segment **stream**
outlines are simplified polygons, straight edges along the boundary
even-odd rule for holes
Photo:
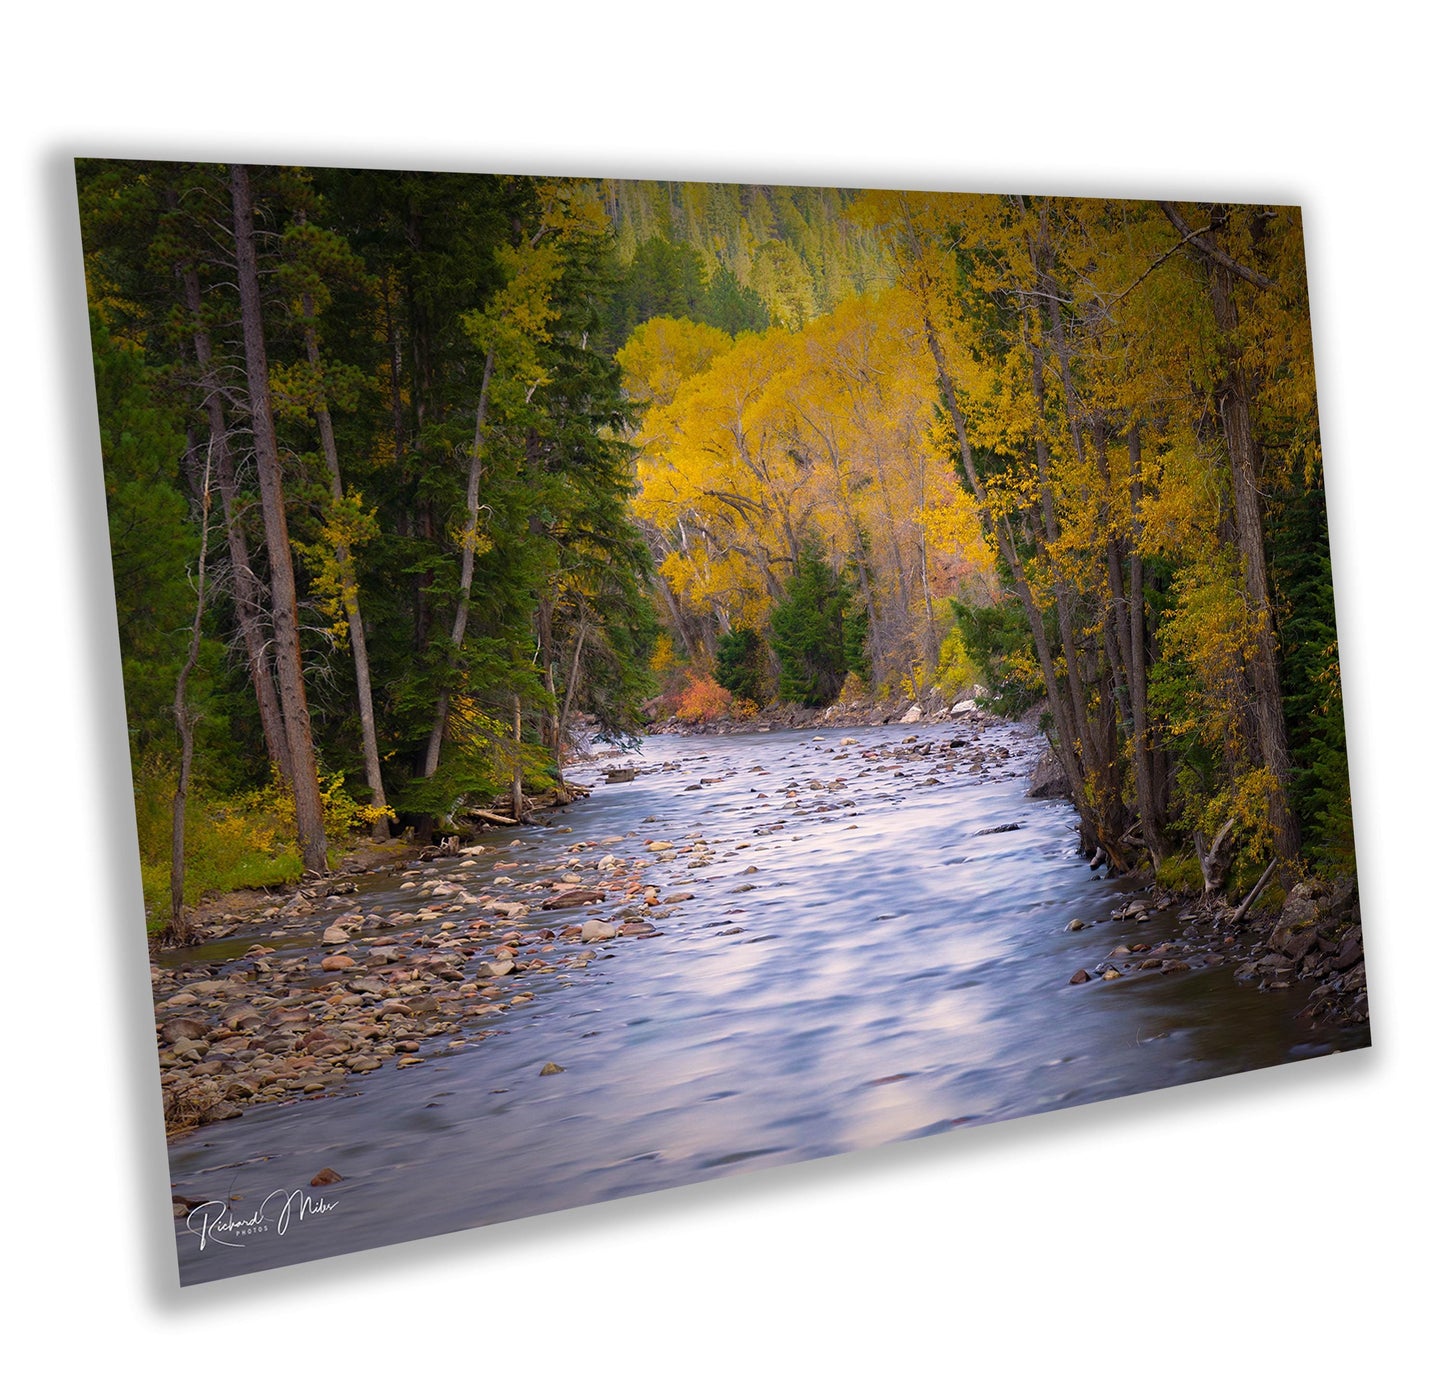
[[[1140,883],[1098,876],[1077,854],[1073,809],[1026,795],[1041,739],[1008,724],[953,725],[648,738],[639,753],[568,770],[594,791],[543,825],[489,833],[469,867],[438,860],[426,873],[473,888],[524,890],[538,867],[593,873],[600,857],[626,862],[659,889],[649,935],[601,942],[585,967],[513,973],[506,987],[534,994],[484,1022],[491,1033],[433,1038],[405,1068],[392,1063],[308,1099],[255,1106],[171,1143],[173,1192],[211,1205],[175,1222],[182,1283],[194,1283],[1330,1053],[1367,1043],[1367,1028],[1304,1030],[1303,991],[1267,992],[1237,982],[1228,964],[1069,982],[1133,937],[1156,944],[1182,932],[1172,909],[1126,926],[1110,919]],[[360,880],[361,908],[398,911],[424,903],[414,870]],[[535,905],[516,920],[522,930],[614,917],[606,908],[547,914]],[[252,929],[239,941],[185,951],[190,966],[219,965],[257,937]],[[636,766],[633,781],[605,782],[605,767]],[[311,1186],[323,1168],[341,1180]]]

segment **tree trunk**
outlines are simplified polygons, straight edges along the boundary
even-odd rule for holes
[[[957,441],[965,476],[978,504],[985,535],[992,535],[1011,572],[1011,585],[1024,610],[1044,678],[1046,694],[1059,736],[1056,751],[1070,789],[1071,797],[1081,816],[1081,841],[1086,848],[1096,843],[1097,824],[1089,802],[1071,713],[1065,708],[1042,613],[1025,574],[1021,558],[1005,522],[998,529],[987,502],[987,492],[978,476],[956,389],[931,318],[923,313],[923,328],[939,377],[940,390]]]
[[[1143,836],[1157,867],[1167,853],[1165,842],[1148,703],[1148,680],[1143,589],[1143,562],[1139,552],[1140,506],[1142,499],[1142,460],[1138,424],[1131,424],[1127,439],[1130,463],[1130,516],[1131,538],[1129,556],[1128,632],[1126,650],[1130,705],[1134,720],[1132,744],[1137,799]]]
[[[187,702],[187,683],[198,659],[205,602],[206,569],[209,529],[211,466],[215,441],[214,437],[208,444],[205,470],[201,488],[201,537],[197,563],[197,597],[186,658],[177,676],[173,712],[181,747],[179,771],[172,803],[172,825],[170,891],[171,916],[169,930],[172,940],[181,937],[186,929],[184,906],[185,844],[185,818],[193,759],[196,716],[190,712]]]
[[[297,600],[270,393],[248,167],[241,165],[231,167],[231,188],[248,392],[272,586],[273,622],[281,707],[291,760],[292,787],[303,865],[308,872],[321,874],[327,871],[327,850],[316,763],[302,669]]]
[[[338,543],[335,553],[341,576],[341,591],[355,671],[359,719],[361,725],[364,769],[373,807],[383,809],[388,807],[381,773],[372,694],[370,669],[356,579],[347,544]],[[303,296],[302,311],[307,323],[305,337],[308,360],[317,377],[318,393],[315,415],[329,473],[333,503],[340,504],[345,497],[334,431],[324,387],[318,339],[313,320],[314,306],[310,293]],[[390,834],[388,818],[382,809],[373,823],[372,836],[379,841],[387,840]]]
[[[1238,318],[1233,289],[1233,272],[1222,261],[1206,257],[1212,310],[1225,347],[1225,370],[1216,392],[1217,406],[1229,456],[1238,541],[1245,568],[1245,578],[1256,642],[1246,666],[1256,698],[1260,760],[1273,781],[1268,810],[1277,857],[1288,867],[1299,857],[1299,827],[1289,799],[1290,764],[1277,657],[1277,640],[1270,601],[1258,480],[1258,449],[1252,431],[1249,396],[1237,343]]]
[[[514,750],[513,755],[511,794],[512,817],[520,822],[524,815],[522,739],[522,720],[520,696],[514,692],[512,697]]]
[[[215,381],[211,340],[204,327],[199,277],[194,268],[185,268],[180,275],[187,308],[194,320],[193,346],[203,387],[217,485],[221,494],[232,577],[231,588],[248,671],[256,697],[268,759],[288,788],[292,785],[290,755],[273,673],[267,657],[262,586],[252,568],[237,498],[238,493],[220,387]]]
[[[558,716],[558,740],[557,761],[560,772],[562,758],[561,747],[565,744],[568,725],[575,699],[581,661],[587,630],[586,614],[580,614],[578,622],[578,629],[564,697]]]
[[[467,523],[464,537],[458,603],[450,639],[449,665],[455,665],[460,655],[468,621],[480,508],[479,494],[483,443],[487,419],[490,386],[495,360],[494,351],[489,350],[486,357],[476,416],[473,447],[470,460],[467,496]],[[427,749],[422,776],[430,779],[438,766],[450,697],[451,681],[448,676],[443,678],[439,691],[434,721]]]

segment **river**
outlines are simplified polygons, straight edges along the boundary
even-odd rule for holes
[[[585,969],[507,979],[536,996],[508,1010],[496,1035],[429,1042],[419,1064],[351,1077],[342,1092],[248,1110],[173,1142],[169,1157],[177,1195],[226,1204],[176,1222],[182,1282],[198,1282],[1311,1057],[1368,1043],[1366,1028],[1306,1032],[1296,1016],[1304,995],[1239,985],[1226,965],[1070,984],[1076,969],[1095,969],[1122,938],[1164,942],[1180,930],[1171,910],[1135,926],[1109,921],[1138,883],[1098,877],[1076,853],[1075,816],[1066,803],[1026,797],[1039,739],[1008,725],[647,738],[634,782],[602,783],[599,763],[568,774],[596,784],[593,794],[541,826],[489,836],[474,865],[446,877],[484,886],[502,865],[519,889],[536,866],[648,860],[663,892],[694,897],[652,910],[657,936],[608,941]],[[367,905],[395,909],[420,898],[395,874],[362,885]],[[535,911],[522,924],[557,928],[558,915]],[[324,1167],[342,1179],[321,1189],[307,1185]]]

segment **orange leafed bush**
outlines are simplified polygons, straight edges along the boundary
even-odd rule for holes
[[[675,712],[677,719],[692,723],[699,723],[715,721],[725,715],[732,699],[730,691],[710,677],[693,675],[678,700]]]

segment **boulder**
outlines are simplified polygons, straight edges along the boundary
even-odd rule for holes
[[[1053,750],[1049,749],[1042,754],[1033,774],[1028,795],[1033,798],[1059,799],[1069,797],[1068,781],[1062,766]]]
[[[187,1017],[178,1017],[165,1022],[161,1027],[160,1033],[163,1040],[169,1045],[176,1046],[179,1042],[188,1041],[203,1042],[206,1036],[206,1024],[202,1021]]]
[[[1308,879],[1297,884],[1290,891],[1267,945],[1271,951],[1293,961],[1299,961],[1316,946],[1321,922],[1325,918],[1331,890],[1322,882]]]
[[[1360,962],[1363,956],[1361,930],[1355,929],[1346,933],[1341,941],[1338,953],[1330,962],[1331,968],[1336,971],[1345,971]]]

